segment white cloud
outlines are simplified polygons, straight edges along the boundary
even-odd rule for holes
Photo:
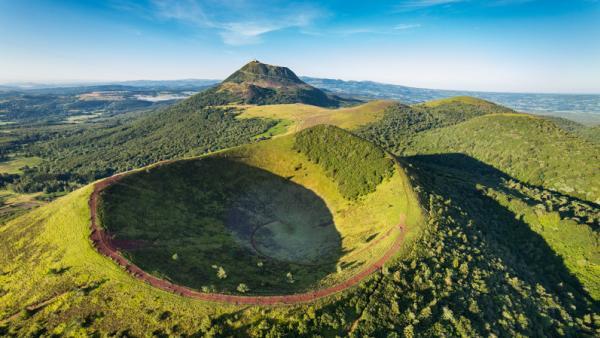
[[[421,24],[399,24],[394,27],[395,30],[405,30],[417,28],[421,27]]]
[[[217,30],[224,43],[231,45],[242,45],[260,43],[262,36],[268,33],[289,28],[305,28],[311,25],[315,20],[324,15],[323,11],[316,7],[311,5],[291,3],[283,3],[279,1],[264,1],[259,3],[241,0],[223,0],[219,1],[213,0],[185,0],[181,1],[171,0],[152,0],[152,5],[156,18],[163,20],[174,20],[203,29],[212,29]]]
[[[396,6],[396,10],[411,10],[430,7],[442,5],[446,5],[456,3],[464,2],[469,0],[410,0],[408,1],[404,1]]]

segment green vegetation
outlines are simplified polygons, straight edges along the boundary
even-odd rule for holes
[[[282,135],[286,133],[291,125],[293,124],[293,122],[288,120],[278,120],[276,124],[263,133],[259,134],[254,137],[255,140],[260,140],[269,139],[275,136]]]
[[[502,182],[501,191],[493,188],[482,188],[483,193],[508,209],[529,226],[532,230],[541,235],[548,244],[564,261],[567,268],[574,273],[586,290],[596,302],[600,300],[600,248],[600,236],[598,232],[600,223],[600,210],[592,205],[551,191],[531,187],[512,180]]]
[[[198,160],[187,160],[154,168],[131,175],[109,188],[103,195],[102,224],[115,238],[115,243],[125,243],[123,249],[135,264],[159,277],[200,290],[204,289],[228,293],[235,292],[237,285],[246,284],[254,293],[267,294],[293,293],[315,287],[326,275],[334,272],[336,262],[341,254],[341,240],[330,212],[322,199],[309,190],[284,178],[234,160],[220,157],[209,157]],[[297,283],[289,284],[286,277],[287,271],[293,271]],[[259,268],[257,262],[264,262]]]
[[[600,203],[600,172],[598,165],[600,161],[600,146],[587,142],[557,127],[551,121],[527,115],[494,115],[478,117],[454,126],[418,134],[412,142],[412,148],[404,153],[411,154],[460,152],[467,154],[487,163],[526,183],[542,186],[593,202]]]
[[[478,116],[484,114],[515,113],[515,111],[509,108],[478,98],[466,96],[459,96],[429,101],[424,103],[415,105],[417,107],[424,107],[433,109],[433,111],[456,117],[456,119],[461,119],[465,116],[468,118]]]
[[[354,175],[356,183],[372,185],[361,187],[364,198],[359,202],[348,201],[319,165],[313,164],[292,148],[304,134],[289,136],[221,152],[198,159],[184,160],[141,170],[127,176],[104,192],[102,198],[101,218],[103,226],[114,236],[115,242],[137,266],[159,277],[200,290],[209,290],[227,293],[242,292],[236,287],[245,283],[244,294],[282,294],[299,292],[332,285],[348,278],[362,269],[364,265],[381,257],[398,235],[397,224],[407,208],[407,199],[400,174],[394,176],[393,161],[380,150],[346,132],[336,128],[326,133],[357,152],[345,160],[358,162],[360,171],[340,170],[338,178]],[[319,126],[304,131],[323,135]],[[321,149],[321,156],[328,156],[327,149]],[[411,219],[410,225],[418,221]]]
[[[237,118],[267,118],[294,122],[287,127],[288,134],[320,124],[328,124],[335,125],[342,128],[353,130],[370,123],[377,121],[383,117],[385,109],[396,104],[392,101],[373,101],[351,107],[331,109],[303,104],[285,104],[261,106],[241,106],[242,113]]]
[[[18,189],[22,191],[39,191],[45,188],[50,191],[79,186],[95,179],[139,167],[162,160],[201,154],[249,142],[257,135],[263,133],[276,124],[276,121],[261,119],[236,119],[236,109],[206,106],[202,103],[204,98],[214,98],[204,92],[197,96],[166,109],[132,121],[109,128],[98,130],[93,129],[65,138],[60,138],[37,145],[29,151],[39,157],[54,159],[40,164],[39,168],[27,173],[18,184]]]
[[[260,118],[236,118],[240,111],[232,103],[248,103],[257,104],[301,102],[325,106],[337,106],[342,102],[336,98],[331,98],[321,91],[302,82],[287,68],[259,64],[260,68],[247,65],[218,86],[206,90],[174,105],[148,112],[141,116],[115,118],[98,127],[70,127],[56,133],[22,135],[22,142],[28,144],[26,151],[29,155],[46,159],[36,168],[27,171],[15,184],[15,190],[23,192],[45,191],[50,192],[65,190],[70,191],[96,179],[143,166],[162,160],[194,156],[247,143],[275,135],[288,127],[288,123]]]
[[[432,129],[445,127],[462,122],[474,117],[488,114],[515,113],[510,109],[479,99],[467,97],[459,97],[455,98],[444,99],[411,106],[400,104],[390,106],[386,109],[382,118],[370,124],[364,126],[358,130],[359,135],[369,139],[397,154],[401,154],[409,147],[413,137],[417,133]]]
[[[205,107],[222,112],[215,116],[245,131],[241,144],[278,125],[264,117],[295,122],[286,129],[303,129],[303,121],[346,119],[344,127],[357,128],[362,140],[328,125],[220,152],[208,156],[139,170],[104,194],[106,227],[115,229],[116,240],[146,240],[122,244],[124,254],[156,274],[211,291],[251,295],[329,286],[356,273],[363,266],[377,259],[394,239],[383,236],[406,213],[407,235],[400,254],[360,285],[317,302],[281,307],[246,307],[197,301],[153,288],[133,277],[94,250],[89,241],[89,186],[0,225],[0,336],[70,335],[245,336],[255,337],[310,336],[396,337],[429,336],[600,336],[599,211],[597,201],[598,148],[573,125],[513,112],[469,97],[412,106],[391,105],[359,123],[362,114],[311,111],[300,104],[248,108],[239,116],[233,107]],[[334,262],[325,269],[302,266],[328,257],[315,254],[314,246],[328,248],[331,237],[315,230],[334,230]],[[198,101],[227,106],[227,94],[212,94],[187,101],[196,113]],[[262,223],[253,236],[260,255],[249,249],[240,229]],[[366,139],[399,156],[400,165],[387,176],[387,156]],[[320,210],[334,221],[332,227],[315,227]],[[242,206],[238,222],[228,222],[231,206]],[[255,222],[264,215],[286,217],[285,221]],[[350,184],[349,194],[341,194],[339,174]],[[197,153],[182,144],[177,157]],[[208,128],[217,141],[227,131]],[[170,148],[158,135],[151,140]],[[301,207],[308,202],[314,215]],[[338,172],[351,166],[353,173]],[[215,149],[229,145],[215,142]],[[228,256],[221,248],[233,248]],[[206,240],[212,230],[215,240]],[[123,152],[128,148],[114,144]]]
[[[588,141],[595,143],[600,143],[600,125],[594,125],[590,126],[581,124],[577,122],[569,120],[565,118],[547,116],[546,119],[553,121],[556,125],[564,130],[580,137]]]
[[[39,164],[42,160],[38,157],[17,157],[13,158],[9,158],[4,161],[0,161],[0,173],[7,174],[18,174],[22,173],[22,168],[27,167],[34,167]]]
[[[394,169],[393,162],[383,151],[367,141],[362,140],[339,128],[327,125],[321,125],[301,131],[297,134],[294,148],[305,155],[311,161],[321,166],[331,178],[337,182],[341,194],[348,199],[354,199],[374,191],[381,182],[392,175]]]

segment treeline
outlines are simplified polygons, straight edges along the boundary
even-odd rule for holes
[[[393,173],[393,162],[383,151],[372,144],[359,138],[340,128],[328,125],[320,125],[301,131],[296,135],[294,149],[306,155],[309,160],[323,167],[327,175],[335,181],[341,194],[348,199],[354,199],[374,191],[379,184],[386,178],[391,177]]]

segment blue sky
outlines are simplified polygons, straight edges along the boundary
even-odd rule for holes
[[[600,0],[537,1],[533,0],[463,0],[331,1],[222,0],[68,1],[0,0],[0,82],[23,81],[47,82],[68,81],[101,81],[145,79],[222,78],[253,58],[269,63],[288,66],[300,75],[357,80],[368,80],[430,88],[530,92],[600,93]]]

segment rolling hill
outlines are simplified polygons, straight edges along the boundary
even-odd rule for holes
[[[458,152],[470,155],[493,166],[522,181],[533,185],[546,187],[563,193],[599,204],[600,200],[600,148],[595,144],[587,142],[564,131],[548,120],[530,115],[519,115],[510,114],[481,116],[453,126],[423,133],[415,137],[407,154],[424,154]]]

